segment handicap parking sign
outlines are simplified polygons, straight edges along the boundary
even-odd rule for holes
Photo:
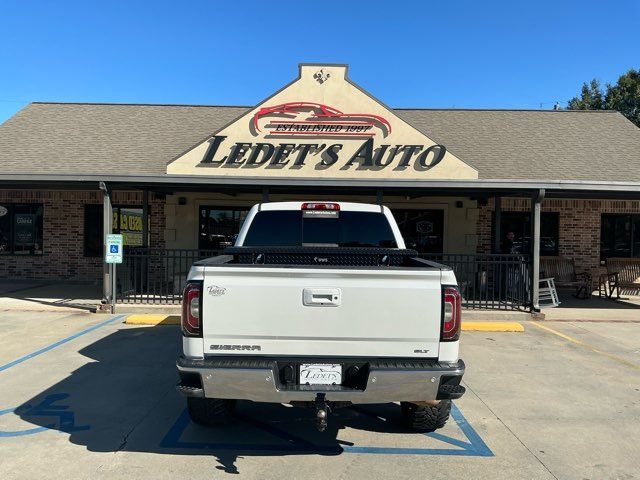
[[[123,236],[120,234],[111,234],[106,237],[107,250],[106,248],[105,263],[114,263],[118,264],[123,262],[122,248],[123,244]]]

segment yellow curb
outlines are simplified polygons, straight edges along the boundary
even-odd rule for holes
[[[520,323],[514,322],[462,322],[462,331],[502,332],[524,332],[524,328]],[[127,316],[125,323],[132,325],[180,325],[180,318],[178,315],[158,314],[132,314]]]
[[[466,322],[462,321],[462,331],[470,331],[493,332],[524,332],[524,328],[523,325],[517,322]]]
[[[180,325],[180,316],[176,315],[162,314],[132,314],[127,316],[125,323],[133,325]]]

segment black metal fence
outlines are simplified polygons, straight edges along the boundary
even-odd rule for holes
[[[449,266],[453,269],[461,291],[463,304],[465,308],[480,309],[529,310],[531,305],[531,261],[529,255],[513,254],[443,254],[427,254],[420,257]]]
[[[221,252],[216,250],[141,248],[136,248],[125,252],[123,263],[117,267],[117,301],[123,303],[177,304],[181,302],[182,292],[189,270],[194,262],[206,258],[217,255]]]
[[[528,309],[531,304],[530,275],[530,257],[526,255],[474,254],[445,254],[423,254],[421,257],[449,266],[454,270],[463,298],[463,307],[479,309]],[[128,303],[178,304],[181,300],[181,292],[191,265],[196,261],[220,254],[218,250],[136,248],[125,252],[124,263],[117,267],[117,302]]]

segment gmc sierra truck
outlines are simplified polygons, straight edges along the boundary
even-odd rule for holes
[[[315,408],[318,429],[324,430],[330,409],[356,404],[398,402],[408,425],[418,431],[431,431],[443,427],[449,416],[452,401],[466,392],[460,383],[466,366],[458,356],[461,319],[461,296],[451,268],[419,258],[416,251],[407,249],[391,211],[385,206],[340,202],[275,202],[256,205],[248,213],[235,244],[218,256],[197,262],[191,268],[183,294],[182,319],[183,353],[177,360],[179,392],[186,396],[189,414],[194,422],[206,425],[221,424],[231,418],[236,400],[281,403]]]

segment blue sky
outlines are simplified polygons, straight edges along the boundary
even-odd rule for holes
[[[582,82],[594,77],[609,83],[630,68],[640,68],[640,2],[633,0],[599,2],[581,1],[394,1],[244,1],[56,1],[0,0],[0,123],[31,101],[52,101],[253,105],[296,77],[298,62],[350,63],[350,77],[388,105],[398,107],[537,108],[551,108],[556,101],[566,101],[579,91]]]

